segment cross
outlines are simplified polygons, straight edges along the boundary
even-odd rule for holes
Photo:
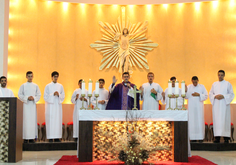
[[[137,91],[137,87],[135,85],[134,87],[134,91],[130,93],[133,93],[134,95],[134,108],[131,109],[134,110],[138,110],[137,107],[136,98],[137,96],[136,95],[137,93],[141,93],[141,91]]]

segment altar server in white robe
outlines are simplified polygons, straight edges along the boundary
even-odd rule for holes
[[[18,95],[19,99],[23,102],[23,138],[25,143],[30,142],[28,143],[33,143],[35,138],[38,137],[37,120],[37,116],[36,103],[40,100],[41,94],[40,90],[37,84],[33,83],[33,73],[32,71],[28,71],[26,74],[27,82],[21,85],[20,90],[19,88]]]
[[[162,100],[161,100],[164,105],[165,103],[165,109],[166,111],[169,107],[169,101],[171,102],[170,105],[172,109],[175,109],[176,107],[176,98],[177,100],[177,105],[178,107],[176,108],[180,109],[182,108],[183,100],[183,98],[181,96],[181,90],[178,86],[177,88],[179,88],[179,96],[177,99],[175,96],[175,85],[176,77],[172,77],[171,76],[170,81],[172,81],[172,95],[170,99],[168,96],[168,88],[164,91],[166,92],[162,92]]]
[[[109,98],[109,94],[108,89],[107,91],[104,87],[105,83],[105,80],[103,79],[99,79],[99,97],[97,98],[98,100],[98,106],[99,110],[105,110],[106,108],[107,103]],[[95,108],[96,104],[95,90],[93,92],[92,103]]]
[[[1,84],[0,91],[0,97],[15,97],[12,91],[12,90],[7,88],[7,78],[5,76],[1,76],[0,79]]]
[[[154,80],[154,73],[150,72],[147,75],[148,83],[144,83],[140,88],[141,91],[140,100],[143,100],[143,103],[142,110],[158,110],[159,108],[159,100],[163,99],[162,98],[162,94],[163,90],[159,84],[153,82]]]
[[[55,71],[51,73],[52,81],[52,82],[46,85],[44,93],[45,107],[46,131],[47,139],[49,139],[49,142],[59,142],[62,137],[62,102],[64,101],[65,95],[63,86],[56,81],[58,81],[59,73]]]
[[[231,117],[230,104],[234,98],[234,94],[232,86],[229,82],[224,80],[225,75],[225,71],[219,69],[218,73],[218,77],[219,81],[213,83],[209,95],[210,100],[212,104],[213,120],[213,128],[215,139],[214,143],[219,143],[220,141],[220,137],[223,136],[224,138],[225,143],[229,143],[231,132]]]
[[[84,80],[80,79],[78,83],[79,87],[79,88],[74,91],[72,96],[71,101],[71,102],[76,105],[74,105],[73,120],[73,139],[74,137],[76,142],[78,137],[79,121],[79,113],[80,109],[82,106],[82,96],[81,98],[82,90],[82,81]],[[88,98],[87,96],[88,92],[85,88],[85,91],[84,106],[87,110],[88,106]]]
[[[204,111],[204,101],[208,98],[208,94],[206,89],[204,86],[204,85],[198,83],[199,81],[197,76],[193,76],[192,79],[192,84],[189,85],[187,89],[186,98],[187,100],[188,98],[188,105],[189,123],[188,121],[189,127],[189,132],[190,140],[193,140],[191,141],[196,142],[196,140],[203,141],[205,133]]]

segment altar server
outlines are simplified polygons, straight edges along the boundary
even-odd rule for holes
[[[211,88],[209,95],[210,100],[212,104],[213,120],[213,128],[215,139],[214,143],[219,143],[220,141],[220,137],[222,136],[224,137],[224,141],[225,143],[229,143],[231,132],[231,117],[230,104],[234,98],[234,94],[232,86],[229,82],[224,80],[225,75],[225,71],[223,70],[219,70],[218,73],[218,77],[219,81],[214,82]]]
[[[133,84],[129,81],[130,77],[130,76],[129,72],[124,72],[122,75],[123,82],[116,85],[114,84],[118,81],[117,80],[115,76],[113,76],[113,82],[110,86],[109,88],[110,96],[106,109],[109,110],[132,110],[132,109],[134,106],[134,88],[135,84]],[[139,93],[136,93],[136,97],[137,109],[139,109]]]
[[[105,83],[105,80],[103,79],[99,79],[99,97],[97,98],[98,100],[98,108],[101,110],[105,110],[106,108],[107,103],[109,98],[109,94],[108,89],[107,91],[104,87]],[[96,102],[95,91],[93,91],[92,103],[94,107],[96,106]]]
[[[204,86],[204,85],[198,83],[199,81],[197,76],[193,76],[192,79],[192,84],[189,85],[187,89],[186,98],[187,100],[188,98],[188,105],[189,123],[188,121],[189,127],[189,132],[190,140],[196,141],[197,140],[203,141],[205,132],[204,112],[204,101],[208,98],[208,94],[206,89]]]
[[[140,99],[143,100],[143,105],[142,109],[145,110],[158,110],[159,108],[159,100],[163,99],[162,98],[162,94],[163,90],[159,84],[153,82],[154,78],[154,73],[150,72],[147,75],[148,83],[144,83],[140,88],[141,92]]]
[[[54,140],[54,142],[60,142],[60,140],[58,140],[62,138],[62,102],[64,101],[65,95],[63,86],[57,82],[59,77],[59,73],[55,71],[51,73],[52,81],[52,82],[46,85],[44,93],[45,107],[46,131],[47,139],[49,139],[49,142],[53,142],[53,138]]]
[[[82,90],[82,81],[84,80],[80,79],[78,83],[79,87],[79,88],[74,91],[72,96],[71,101],[74,105],[75,104],[74,108],[73,117],[73,138],[78,138],[79,119],[79,111],[82,106],[82,96],[81,98]],[[85,88],[84,106],[87,110],[88,107],[87,98],[88,100],[87,96],[88,92]]]
[[[0,91],[0,97],[15,97],[12,91],[12,90],[7,88],[7,78],[5,76],[1,76],[3,77],[0,77],[1,86]]]
[[[179,88],[179,96],[177,99],[175,96],[175,85],[176,77],[172,77],[171,76],[170,81],[172,81],[172,95],[169,99],[168,94],[168,88],[164,91],[166,92],[162,92],[162,100],[161,100],[164,105],[165,103],[165,109],[167,110],[169,107],[169,102],[170,100],[170,105],[172,109],[175,109],[176,107],[176,98],[177,100],[177,108],[180,109],[182,108],[183,100],[183,98],[181,96],[181,90],[178,86],[177,88]]]
[[[28,71],[26,74],[27,82],[21,85],[20,90],[19,88],[18,95],[19,99],[23,102],[23,137],[25,144],[26,142],[33,143],[35,138],[38,137],[37,120],[37,116],[36,103],[40,100],[41,94],[40,90],[37,84],[33,83],[33,73],[32,71]]]

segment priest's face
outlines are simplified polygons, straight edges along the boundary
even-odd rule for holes
[[[3,78],[1,80],[1,87],[4,88],[6,87],[7,83],[7,79]]]
[[[99,81],[99,88],[103,88],[105,84],[105,82],[101,81]]]
[[[54,75],[52,78],[52,81],[55,83],[57,83],[59,75],[58,77],[58,75]]]
[[[196,86],[198,85],[198,80],[192,80],[193,85]]]
[[[128,82],[130,78],[129,74],[124,74],[122,77],[122,78],[124,82]]]
[[[222,72],[220,72],[219,71],[218,76],[219,81],[223,81],[225,76],[226,75]]]
[[[26,79],[27,77],[28,82],[32,82],[33,78],[33,74],[27,74]]]
[[[153,83],[154,78],[154,74],[148,74],[147,78],[148,78],[149,83]]]

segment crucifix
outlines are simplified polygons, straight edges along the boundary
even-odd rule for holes
[[[140,93],[141,93],[141,91],[137,91],[137,87],[135,85],[134,87],[134,91],[132,92],[134,95],[134,108],[133,106],[132,110],[139,110],[137,108],[137,104],[136,99],[137,95],[135,94]]]

